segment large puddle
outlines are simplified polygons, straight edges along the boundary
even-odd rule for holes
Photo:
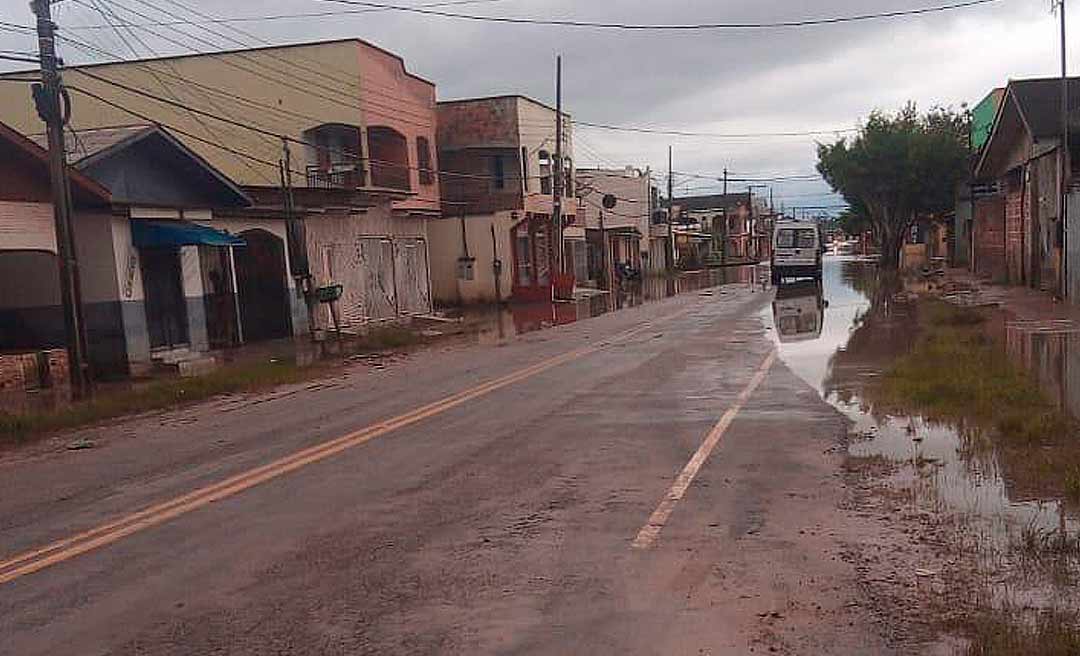
[[[992,440],[975,443],[971,431],[956,423],[930,421],[917,413],[882,412],[868,399],[867,388],[900,356],[910,351],[917,337],[914,301],[878,288],[875,264],[853,259],[827,258],[823,284],[779,287],[775,303],[761,317],[776,338],[781,359],[853,423],[849,452],[854,457],[888,459],[897,469],[888,482],[910,498],[911,511],[943,511],[956,521],[991,571],[1011,553],[1022,536],[1076,535],[1075,506],[1045,493],[1042,486],[1015,451],[996,448]],[[1002,314],[985,328],[995,334],[1014,362],[1026,368],[1048,397],[1074,416],[1080,416],[1080,336],[1067,321],[1018,322]],[[1031,591],[993,590],[995,598],[1031,599]]]
[[[715,293],[720,296],[729,293],[722,288],[732,284],[762,285],[767,271],[765,267],[748,265],[681,273],[676,276],[649,277],[642,280],[624,283],[614,291],[582,290],[578,300],[571,302],[545,303],[512,303],[497,307],[485,306],[465,309],[464,320],[481,344],[496,343],[516,336],[588,319],[626,308],[633,307],[675,296],[719,287]]]

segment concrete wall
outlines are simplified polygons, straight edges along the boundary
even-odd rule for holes
[[[463,280],[458,278],[458,259],[464,256],[460,218],[448,218],[432,221],[429,226],[433,294],[436,302],[441,305],[451,305],[495,302],[496,290],[494,261],[497,257],[502,263],[499,286],[500,300],[509,299],[512,286],[512,256],[510,238],[510,231],[513,221],[510,211],[483,215],[471,215],[464,218],[469,254],[473,259],[473,280]]]
[[[535,101],[522,97],[517,97],[518,120],[520,132],[519,145],[528,152],[527,174],[530,179],[530,188],[525,197],[524,209],[529,212],[547,214],[552,213],[552,196],[541,193],[539,150],[547,150],[553,159],[556,148],[556,113],[553,109]],[[563,130],[563,156],[569,159],[569,168],[572,179],[570,187],[564,190],[563,207],[563,215],[568,216],[576,215],[577,205],[574,192],[574,160],[573,124],[571,118],[564,113]]]
[[[651,180],[649,175],[633,169],[603,170],[587,170],[579,169],[577,173],[580,185],[591,190],[582,196],[582,201],[578,223],[589,229],[599,228],[599,216],[602,206],[602,200],[605,194],[615,195],[618,200],[615,208],[604,212],[604,228],[631,227],[637,229],[643,238],[640,243],[642,252],[648,254],[648,239],[651,221],[649,199]]]
[[[436,151],[436,92],[434,84],[408,73],[401,58],[365,42],[357,41],[355,45],[359,80],[359,97],[364,126],[389,126],[407,138],[410,169],[410,185],[416,196],[408,200],[395,203],[395,208],[434,214],[440,210],[439,178],[434,174],[429,184],[421,184],[418,167],[417,137],[425,137],[430,145],[432,169],[438,171],[438,157]]]

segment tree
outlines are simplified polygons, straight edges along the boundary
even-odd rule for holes
[[[964,175],[968,152],[968,116],[947,109],[935,108],[921,115],[912,102],[896,113],[891,115],[880,111],[872,113],[855,138],[841,139],[832,144],[818,144],[818,170],[834,191],[842,195],[858,215],[862,215],[882,249],[882,266],[897,269],[904,235],[916,221],[932,218],[953,208],[956,185]]]

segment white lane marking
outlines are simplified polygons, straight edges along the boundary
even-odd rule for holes
[[[760,386],[777,357],[775,348],[767,357],[748,384],[739,395],[734,403],[723,415],[719,421],[709,432],[702,443],[677,478],[664,498],[641,529],[632,543],[632,547],[638,549],[648,549],[655,546],[661,531],[670,517],[677,503],[682,499],[698,472],[722,438],[724,434],[756,389]]]

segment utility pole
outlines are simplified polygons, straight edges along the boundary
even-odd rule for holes
[[[1061,208],[1057,214],[1057,218],[1062,224],[1062,272],[1061,289],[1062,298],[1067,298],[1069,294],[1068,283],[1069,259],[1068,255],[1069,233],[1068,214],[1069,188],[1067,180],[1069,173],[1069,83],[1065,41],[1065,0],[1057,0],[1057,11],[1061,13],[1062,29],[1062,87],[1061,116],[1062,124],[1061,141],[1057,148],[1057,201]]]
[[[564,270],[562,204],[564,180],[563,165],[563,140],[561,54],[556,61],[556,142],[555,163],[553,170],[555,177],[553,188],[553,220],[556,242],[556,259],[557,271],[560,275]]]
[[[34,85],[33,92],[37,110],[47,128],[50,175],[60,282],[72,393],[75,398],[84,398],[89,390],[89,373],[86,359],[87,345],[82,308],[80,280],[71,214],[71,199],[66,160],[64,129],[70,108],[63,86],[55,50],[55,26],[51,17],[50,0],[34,0],[32,6],[36,22],[42,83]]]
[[[667,185],[668,187],[668,233],[669,246],[668,253],[668,270],[674,270],[676,265],[677,255],[673,226],[674,218],[673,179],[673,147],[669,144],[669,165]]]
[[[303,221],[295,216],[294,198],[291,182],[291,154],[287,139],[282,138],[283,155],[280,171],[286,227],[287,246],[291,272],[297,284],[298,292],[303,294],[308,316],[309,331],[313,339],[317,329],[315,313],[316,309],[314,282],[311,275],[306,240],[306,227]],[[331,302],[332,314],[334,309]]]
[[[721,239],[721,264],[726,266],[727,262],[728,241],[729,233],[729,218],[727,214],[728,176],[728,169],[725,167],[723,171],[723,194],[724,200],[723,225]]]

